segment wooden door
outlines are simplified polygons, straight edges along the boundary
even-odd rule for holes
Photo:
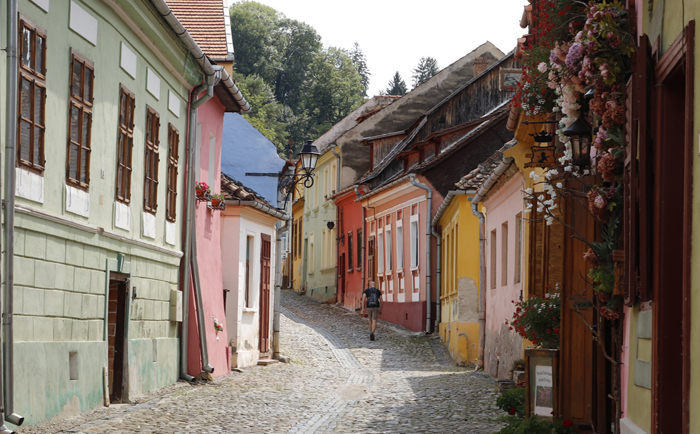
[[[108,375],[110,398],[110,403],[122,403],[122,397],[123,381],[124,373],[125,351],[126,346],[125,337],[126,307],[128,280],[124,277],[114,278],[110,276],[108,308]]]
[[[259,327],[259,349],[260,353],[268,353],[270,350],[270,272],[271,250],[271,239],[270,235],[262,234],[261,253],[261,257],[260,261],[261,267],[260,292],[259,305],[259,316],[260,320]]]
[[[369,284],[369,281],[376,281],[376,269],[375,246],[375,236],[370,236],[368,240],[367,249],[367,284]]]
[[[608,433],[607,429],[596,422],[595,389],[596,378],[594,368],[596,360],[595,342],[588,325],[595,326],[596,317],[594,307],[594,290],[582,276],[587,276],[590,265],[584,260],[583,255],[588,249],[588,245],[574,236],[574,230],[588,241],[595,239],[596,232],[595,221],[586,208],[587,201],[570,200],[570,208],[566,209],[564,219],[571,228],[566,228],[564,240],[564,281],[562,286],[561,321],[561,333],[559,383],[561,388],[559,395],[561,412],[564,418],[572,420],[579,428],[579,433],[592,433],[591,422],[598,425],[598,433]]]

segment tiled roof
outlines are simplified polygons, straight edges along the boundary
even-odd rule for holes
[[[181,23],[206,55],[210,58],[215,59],[226,59],[229,55],[227,47],[226,31],[223,0],[166,0],[167,4],[175,16]]]
[[[508,142],[485,161],[476,168],[460,179],[455,185],[459,190],[478,190],[499,165],[504,161],[503,152],[504,152],[518,142],[515,139]]]
[[[270,204],[253,190],[244,186],[241,182],[237,181],[229,175],[222,173],[221,180],[221,190],[227,200],[254,201],[274,209],[274,207]]]

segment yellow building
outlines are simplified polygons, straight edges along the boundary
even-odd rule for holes
[[[304,241],[303,243],[304,218],[305,190],[302,185],[297,185],[292,195],[292,227],[289,251],[289,256],[286,261],[290,265],[290,287],[299,293],[304,287],[303,272],[303,265]],[[299,171],[301,166],[301,162],[297,162],[296,170]]]

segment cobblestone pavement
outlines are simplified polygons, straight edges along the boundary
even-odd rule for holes
[[[497,393],[494,383],[483,375],[452,364],[438,337],[420,334],[380,321],[374,341],[369,341],[367,320],[352,312],[333,306],[323,305],[289,291],[282,291],[281,352],[291,358],[291,363],[255,367],[232,373],[212,383],[178,387],[175,392],[136,405],[126,406],[95,419],[88,414],[68,425],[75,427],[68,430],[18,431],[25,432],[97,434],[112,433],[299,433],[455,433],[484,434],[496,432],[502,425],[495,403]]]

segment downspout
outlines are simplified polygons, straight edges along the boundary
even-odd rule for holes
[[[479,238],[480,260],[479,305],[479,333],[478,356],[477,364],[483,369],[484,365],[485,337],[485,328],[486,306],[485,292],[486,286],[485,232],[485,217],[483,213],[478,210],[478,204],[500,176],[515,159],[509,157],[505,157],[477,191],[475,196],[471,200],[473,214],[479,219]]]
[[[436,288],[436,296],[437,300],[435,326],[439,333],[439,324],[441,321],[441,267],[442,260],[441,251],[441,234],[438,233],[436,229],[440,219],[445,210],[452,200],[455,195],[465,195],[467,192],[463,190],[456,190],[452,191],[449,191],[443,202],[436,213],[432,221],[431,228],[431,232],[437,241],[437,251]]]
[[[0,410],[1,422],[6,421],[18,426],[23,423],[24,417],[13,413],[14,399],[14,357],[13,320],[14,264],[14,217],[16,178],[15,167],[16,163],[17,119],[18,102],[17,91],[18,82],[17,29],[17,0],[7,0],[7,75],[6,114],[5,171],[4,195],[5,199],[5,219],[4,223],[5,241],[5,255],[4,259],[5,271],[5,282],[4,301],[2,305],[2,337],[4,344],[0,360]],[[12,433],[3,423],[0,427],[0,433]]]
[[[427,193],[427,205],[426,228],[426,257],[427,261],[426,282],[426,303],[427,307],[426,316],[426,333],[431,333],[431,304],[432,300],[431,287],[431,279],[432,275],[431,271],[432,267],[431,260],[431,252],[432,220],[430,217],[432,210],[432,188],[420,183],[415,180],[415,173],[411,173],[409,176],[411,184],[426,191]]]
[[[339,259],[340,243],[340,237],[345,234],[340,233],[341,229],[340,222],[340,214],[338,210],[337,206],[335,206],[336,216],[336,226],[337,230],[336,237],[336,252],[335,256],[336,260],[335,287],[336,298],[336,302],[339,302],[338,298],[339,290],[338,286],[340,279],[339,272],[340,268],[338,263]],[[337,159],[336,172],[337,176],[336,183],[336,188],[338,192],[340,189],[340,155],[336,151],[337,144],[334,143],[332,146],[331,151]]]

